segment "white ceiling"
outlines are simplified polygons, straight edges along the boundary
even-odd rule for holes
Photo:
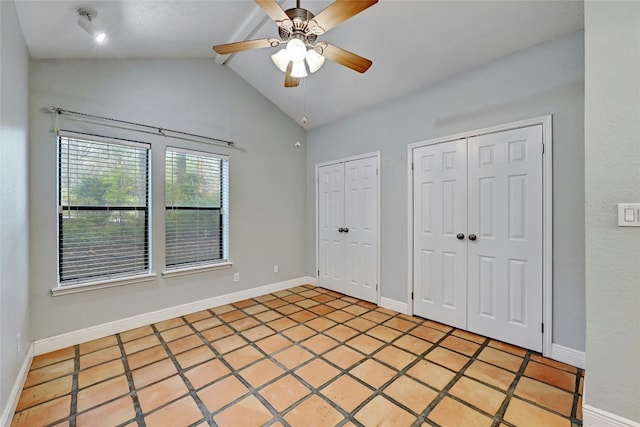
[[[249,0],[169,1],[111,1],[77,0],[48,1],[16,0],[19,19],[32,58],[203,58],[210,58],[229,67],[294,119],[299,120],[304,114],[309,120],[304,126],[309,129],[332,121],[373,105],[431,85],[445,78],[509,54],[583,28],[583,1],[420,1],[383,0],[318,38],[373,60],[373,66],[363,75],[329,61],[316,73],[307,78],[296,88],[283,88],[284,75],[274,66],[269,57],[277,48],[243,52],[230,56],[220,57],[211,49],[212,45],[259,38],[277,37],[277,27],[254,2]],[[76,23],[78,7],[90,7],[99,11],[94,23],[108,31],[107,44],[98,47]],[[300,5],[316,15],[332,1],[302,0]],[[295,0],[282,0],[283,10],[295,6]]]

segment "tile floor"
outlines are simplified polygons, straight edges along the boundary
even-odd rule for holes
[[[157,323],[35,357],[19,401],[11,426],[283,426],[393,426],[580,426],[584,370],[543,358],[538,354],[424,319],[403,315],[362,301],[310,285],[306,285]]]

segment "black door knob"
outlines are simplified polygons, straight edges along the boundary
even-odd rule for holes
[[[459,233],[456,235],[457,239],[462,240],[463,240],[465,236],[464,235],[463,233]]]
[[[347,233],[349,232],[349,229],[345,227],[343,230],[346,234]]]
[[[338,227],[338,232],[342,233],[343,231],[344,233],[345,229],[341,227],[339,229]]]
[[[475,234],[471,234],[468,236],[469,240],[474,241],[478,238],[477,237]]]

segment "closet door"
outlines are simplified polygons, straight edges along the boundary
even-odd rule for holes
[[[319,247],[319,269],[318,286],[341,293],[345,293],[344,268],[344,234],[340,231],[344,226],[344,165],[341,163],[320,167],[318,171]]]
[[[378,290],[378,179],[377,173],[378,157],[374,156],[335,163],[318,168],[318,206],[319,212],[318,285],[342,293],[377,304]]]
[[[466,139],[416,148],[413,152],[414,237],[414,312],[418,315],[460,328],[466,328],[467,314],[467,247],[466,243],[467,209],[467,156]]]
[[[345,244],[345,276],[346,294],[367,301],[377,303],[377,276],[378,268],[377,264],[378,256],[377,250],[378,198],[377,158],[371,157],[346,162],[344,163],[345,197],[344,207],[345,213],[343,228],[343,233]]]
[[[468,330],[537,351],[542,351],[542,126],[538,125],[470,138],[468,142],[468,233]]]

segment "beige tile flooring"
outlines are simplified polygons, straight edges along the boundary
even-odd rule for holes
[[[310,285],[306,285],[157,323],[35,357],[13,419],[12,426],[287,426],[420,426],[580,426],[584,371],[540,356],[536,353],[421,318],[403,315],[350,297]]]

